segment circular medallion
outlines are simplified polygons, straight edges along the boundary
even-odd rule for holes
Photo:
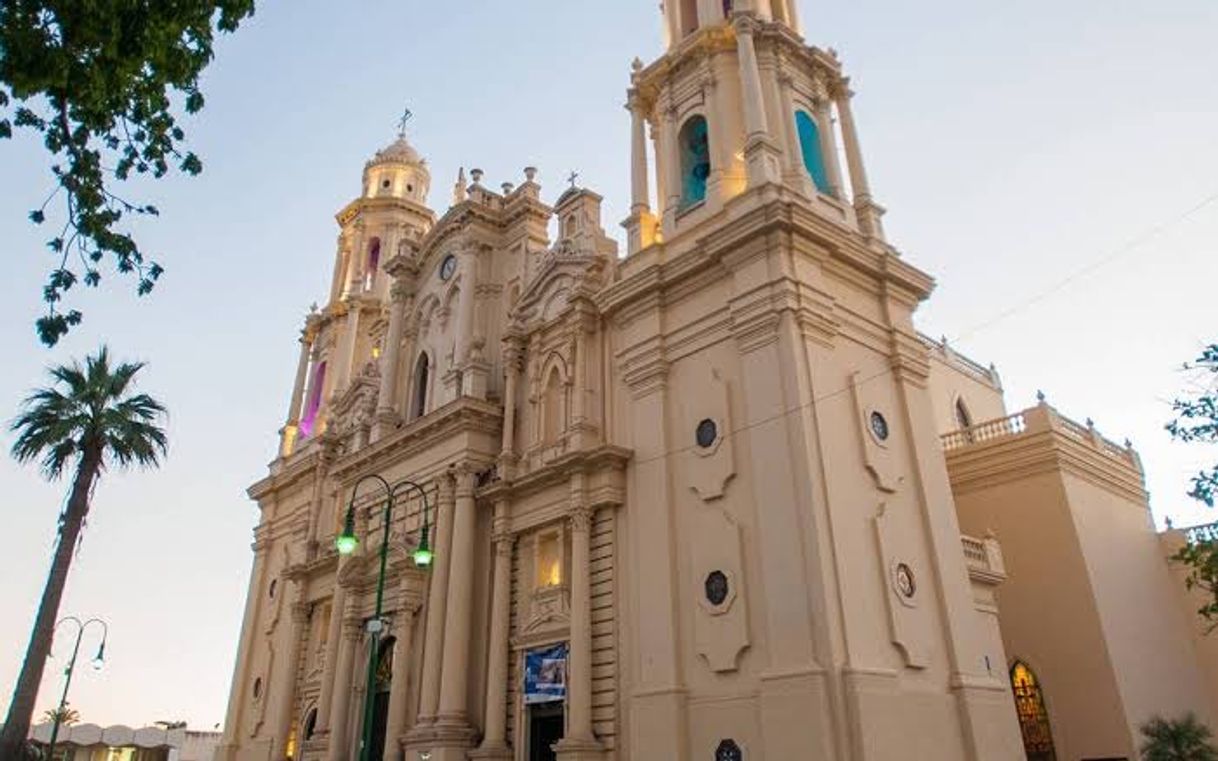
[[[706,599],[714,606],[720,606],[726,601],[729,590],[729,580],[722,571],[716,570],[708,574],[704,582]]]
[[[455,272],[457,263],[455,256],[449,253],[442,261],[440,268],[440,276],[442,280],[447,281],[452,277]]]
[[[708,448],[713,445],[717,437],[717,426],[715,422],[709,418],[701,420],[696,429],[696,441],[699,447],[704,448]]]
[[[908,599],[912,599],[916,591],[916,584],[913,572],[908,565],[904,563],[900,563],[897,567],[895,573],[895,578],[896,586],[901,595]]]
[[[715,761],[742,761],[743,757],[743,753],[737,743],[731,739],[725,739],[720,742],[717,747],[715,753]]]
[[[877,412],[872,412],[869,419],[870,427],[872,432],[878,440],[885,441],[889,436],[889,427],[887,421],[881,413]]]

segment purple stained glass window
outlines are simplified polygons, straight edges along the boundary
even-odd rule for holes
[[[312,435],[321,404],[326,368],[326,362],[321,362],[316,366],[310,386],[307,406],[299,425],[300,436],[304,438]]]

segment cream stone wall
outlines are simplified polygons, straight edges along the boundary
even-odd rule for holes
[[[1205,681],[1214,715],[1218,715],[1218,638],[1210,628],[1210,624],[1199,616],[1198,611],[1208,602],[1205,592],[1198,588],[1188,589],[1185,582],[1188,570],[1185,566],[1169,561],[1167,565],[1174,591],[1173,599],[1184,615],[1190,638]],[[1189,540],[1190,534],[1199,538],[1212,536],[1213,526],[1209,525],[1186,530],[1170,529],[1159,534],[1160,548],[1164,558],[1169,559]]]
[[[1136,757],[1139,725],[1152,715],[1177,716],[1190,710],[1212,723],[1211,708],[1192,653],[1185,647],[1185,622],[1176,606],[1149,518],[1140,465],[1131,450],[1112,444],[1090,429],[1071,422],[1043,403],[1037,408],[947,436],[948,464],[962,527],[972,535],[993,531],[1002,543],[1009,580],[997,593],[1002,634],[1008,656],[1030,665],[1040,680],[1058,754],[1063,758]]]
[[[1183,622],[1143,635],[1125,599],[1168,616],[1151,597],[1165,576],[1150,569],[1137,456],[1047,412],[1006,419],[998,374],[917,333],[912,316],[934,284],[885,240],[850,106],[852,93],[835,54],[803,44],[793,2],[774,0],[729,13],[710,0],[665,4],[670,49],[656,62],[631,66],[631,210],[624,253],[606,233],[599,194],[573,183],[548,204],[534,169],[492,191],[478,169],[460,173],[443,216],[428,207],[429,169],[403,135],[365,166],[361,195],[341,211],[330,299],[307,316],[278,456],[249,492],[260,508],[251,580],[220,759],[346,760],[358,755],[370,657],[385,648],[371,703],[388,760],[528,759],[541,730],[522,694],[526,652],[564,642],[568,646],[561,735],[553,750],[561,761],[693,761],[697,759],[1016,761],[1024,756],[1006,667],[1024,657],[1043,675],[1061,753],[1131,754],[1129,727],[1154,707],[1196,704],[1185,657],[1152,653],[1186,636]],[[822,186],[814,184],[794,120],[802,110],[819,126]],[[706,163],[691,167],[680,128],[695,114],[707,121]],[[360,548],[348,558],[334,550],[348,515]],[[410,560],[425,535],[435,563],[419,569]],[[383,603],[375,623],[380,550],[387,559]],[[963,427],[956,405],[962,399],[973,421],[1000,418],[998,424]],[[387,543],[382,542],[387,486],[395,496]],[[1130,546],[1128,568],[1107,546]],[[1152,685],[1153,665],[1173,680]],[[705,179],[705,197],[682,192]]]

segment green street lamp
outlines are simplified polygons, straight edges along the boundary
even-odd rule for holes
[[[359,540],[355,533],[355,501],[359,487],[367,480],[375,480],[380,482],[385,491],[386,497],[382,518],[383,532],[379,555],[379,571],[376,592],[374,616],[367,622],[367,630],[370,636],[369,658],[366,681],[363,728],[359,754],[360,761],[370,761],[374,708],[376,674],[379,666],[379,641],[384,625],[381,619],[391,520],[397,488],[410,488],[416,490],[423,500],[420,542],[411,556],[417,567],[428,568],[435,557],[428,543],[428,507],[427,494],[419,484],[406,479],[393,488],[379,474],[369,474],[358,480],[353,488],[342,532],[335,540],[335,546],[340,555],[351,555],[358,548]]]
[[[65,622],[73,622],[77,627],[76,637],[71,657],[64,671],[65,681],[58,709],[55,713],[53,720],[51,735],[49,740],[47,757],[53,759],[56,742],[61,722],[64,715],[69,691],[81,643],[85,629],[92,624],[99,624],[102,628],[102,639],[97,652],[92,661],[93,669],[100,670],[104,664],[104,657],[106,641],[108,637],[108,626],[105,621],[94,617],[82,623],[76,616],[66,616],[56,623],[55,629]]]

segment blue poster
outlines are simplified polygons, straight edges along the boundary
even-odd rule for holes
[[[525,651],[524,704],[533,704],[560,701],[564,700],[566,688],[566,669],[568,646],[565,642],[549,647]]]

